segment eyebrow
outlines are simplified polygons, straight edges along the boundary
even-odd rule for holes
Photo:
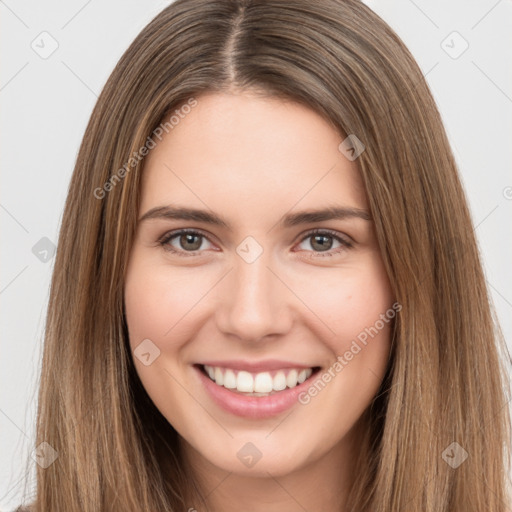
[[[279,223],[283,227],[287,228],[302,224],[314,223],[331,220],[342,220],[352,218],[357,218],[368,221],[372,220],[368,211],[358,208],[333,206],[328,208],[313,210],[307,210],[294,213],[289,213],[284,216]],[[230,223],[220,216],[210,211],[184,207],[160,206],[151,209],[144,214],[139,218],[139,222],[151,219],[188,220],[216,225],[227,229],[231,229]]]

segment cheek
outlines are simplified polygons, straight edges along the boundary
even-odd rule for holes
[[[180,328],[186,324],[187,315],[192,313],[194,308],[207,293],[212,284],[208,284],[213,280],[197,269],[188,269],[184,272],[178,273],[167,268],[160,263],[149,264],[143,261],[135,255],[131,262],[127,273],[125,287],[125,304],[128,328],[132,347],[145,338],[153,339],[162,349],[169,350],[174,347],[169,346],[170,341],[180,339],[179,332]]]
[[[175,427],[180,427],[181,415],[175,414],[187,397],[175,379],[182,380],[181,354],[190,335],[190,325],[187,321],[204,292],[205,284],[200,282],[202,278],[197,276],[180,274],[167,268],[160,262],[156,262],[139,251],[135,250],[130,261],[125,279],[124,296],[126,318],[132,355],[137,373],[146,391],[155,405]],[[149,351],[151,359],[148,365],[137,355]]]
[[[331,269],[320,279],[297,281],[296,286],[301,296],[307,298],[307,305],[322,322],[322,339],[337,356],[350,349],[353,341],[358,340],[363,347],[371,339],[379,340],[381,348],[385,352],[395,312],[392,307],[393,298],[386,273],[377,255],[372,255],[365,264],[357,267]],[[381,353],[381,349],[376,346],[375,351]]]
[[[308,305],[322,320],[322,342],[330,348],[331,358],[328,366],[299,398],[300,403],[307,407],[309,416],[322,418],[322,425],[332,425],[332,431],[327,437],[333,442],[346,434],[368,406],[379,389],[389,361],[392,328],[397,312],[387,276],[378,259],[362,267],[338,269],[326,278],[323,288],[304,281],[303,293],[308,295]],[[316,426],[312,425],[311,436],[317,435]]]

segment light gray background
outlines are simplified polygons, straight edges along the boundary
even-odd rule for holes
[[[31,458],[43,329],[53,260],[51,253],[35,255],[32,249],[44,237],[56,243],[66,192],[83,132],[98,95],[118,59],[136,35],[168,2],[153,0],[66,1],[0,0],[1,48],[0,98],[2,111],[1,124],[3,146],[1,151],[2,181],[0,196],[0,220],[2,231],[0,288],[2,340],[0,366],[0,510],[9,510],[20,504],[25,461],[36,467]],[[487,280],[508,344],[512,346],[512,278],[511,274],[512,162],[512,2],[508,0],[367,0],[368,4],[394,28],[411,50],[424,72],[441,111],[467,193],[485,265]],[[31,43],[41,52],[51,50],[52,38],[59,44],[57,50],[46,59],[32,49]]]

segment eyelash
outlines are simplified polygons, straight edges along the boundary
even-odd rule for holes
[[[308,232],[301,238],[300,243],[315,235],[322,235],[331,237],[340,243],[342,245],[335,250],[321,251],[306,251],[308,252],[312,252],[316,255],[313,257],[331,257],[334,255],[353,247],[353,243],[331,230],[317,228]],[[172,239],[185,234],[197,235],[206,239],[211,242],[206,235],[194,229],[183,229],[175,231],[169,232],[163,235],[158,241],[159,245],[166,251],[173,253],[181,257],[196,256],[199,251],[200,250],[192,251],[177,250],[168,244]]]

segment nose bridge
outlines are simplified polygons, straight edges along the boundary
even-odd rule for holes
[[[243,253],[234,255],[234,267],[227,277],[222,290],[219,307],[217,314],[219,327],[225,334],[233,334],[242,339],[256,341],[268,335],[282,333],[289,329],[291,321],[289,308],[287,302],[289,298],[283,285],[270,269],[272,266],[271,255],[264,250],[256,257],[247,258]]]

